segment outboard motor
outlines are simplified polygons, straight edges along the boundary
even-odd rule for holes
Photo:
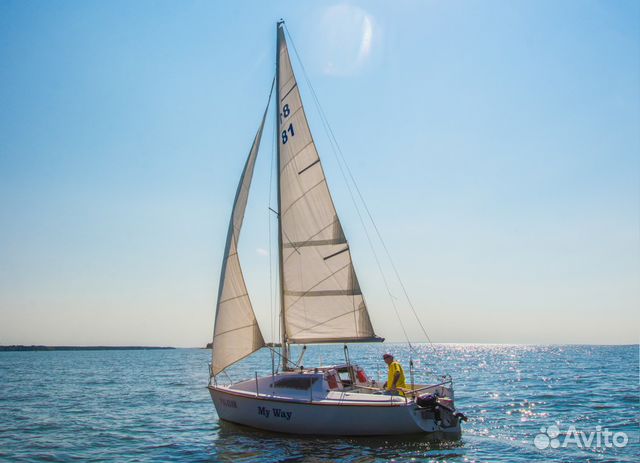
[[[438,397],[436,394],[424,394],[417,397],[416,403],[419,407],[434,410],[438,403],[437,401]]]

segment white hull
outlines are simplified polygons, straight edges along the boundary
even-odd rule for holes
[[[458,439],[461,433],[459,420],[455,417],[447,428],[433,418],[433,414],[425,413],[413,401],[401,399],[397,397],[385,399],[379,396],[368,404],[366,400],[350,401],[324,400],[279,398],[269,395],[235,390],[228,387],[209,386],[209,390],[220,419],[239,424],[270,431],[298,434],[357,436],[391,435],[428,433],[437,439]]]

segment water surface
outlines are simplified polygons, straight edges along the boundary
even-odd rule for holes
[[[365,367],[370,375],[384,380],[385,367],[380,357],[385,350],[395,353],[407,371],[410,355],[416,365],[415,383],[434,378],[424,371],[447,371],[455,379],[456,403],[471,419],[463,425],[463,439],[453,443],[431,443],[421,438],[329,438],[284,436],[219,422],[206,387],[209,352],[198,348],[155,351],[90,351],[0,352],[0,460],[10,462],[134,461],[231,462],[373,462],[384,461],[509,462],[552,461],[635,462],[640,460],[639,427],[640,395],[638,346],[567,346],[453,345],[419,346],[412,356],[405,345],[351,345],[351,358]],[[605,447],[580,448],[573,443],[566,447],[539,449],[533,443],[541,428],[554,425],[564,433],[573,425],[578,431],[593,432],[599,427],[628,434],[628,443],[625,448]],[[252,377],[255,371],[266,375],[272,370],[269,351],[260,352],[230,370],[233,380]],[[310,346],[303,363],[308,366],[344,361],[342,346]]]

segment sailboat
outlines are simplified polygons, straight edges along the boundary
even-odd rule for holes
[[[443,439],[460,437],[463,415],[455,410],[453,385],[450,377],[431,385],[412,384],[398,395],[389,395],[356,364],[351,362],[347,354],[345,363],[306,368],[290,359],[290,346],[330,343],[355,343],[384,341],[374,331],[356,274],[349,245],[335,209],[316,146],[312,137],[289,56],[282,20],[277,25],[276,74],[271,94],[275,86],[277,199],[280,325],[281,342],[278,351],[266,344],[256,318],[244,279],[238,255],[238,242],[260,143],[269,107],[268,103],[241,174],[230,219],[219,284],[208,389],[220,419],[255,428],[285,433],[346,436],[366,436],[427,433]],[[224,385],[219,377],[224,370],[264,347],[269,347],[282,358],[282,367],[268,375]]]

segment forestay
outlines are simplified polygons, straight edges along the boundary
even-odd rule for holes
[[[244,280],[239,260],[237,247],[257,155],[267,112],[266,109],[259,128],[256,135],[243,170],[237,190],[229,226],[219,285],[213,342],[212,347],[212,373],[216,375],[230,365],[242,359],[264,346],[265,343],[256,319]]]
[[[283,306],[287,343],[364,341],[380,340],[375,335],[353,265],[350,250],[334,206],[316,147],[312,138],[291,64],[282,27],[279,27],[277,83],[279,103],[278,134],[280,167],[280,219],[281,223]]]

